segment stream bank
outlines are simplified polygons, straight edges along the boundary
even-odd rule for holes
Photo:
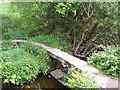
[[[48,89],[53,90],[71,90],[69,89],[68,88],[64,86],[53,77],[50,75],[44,76],[40,74],[39,74],[35,81],[35,82],[27,84],[21,85],[15,85],[9,84],[11,85],[5,84],[2,85],[2,90],[28,90],[26,89],[30,90],[28,89],[33,90],[44,90]]]

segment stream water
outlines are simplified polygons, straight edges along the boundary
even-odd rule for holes
[[[69,89],[57,81],[56,79],[49,75],[49,77],[47,76],[39,75],[37,79],[36,78],[35,82],[29,84],[21,85],[11,85],[3,84],[2,86],[2,90],[28,90],[26,89],[30,90],[28,89],[33,90],[50,90],[48,89],[53,90],[71,90]]]

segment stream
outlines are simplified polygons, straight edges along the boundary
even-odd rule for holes
[[[21,85],[13,85],[3,84],[2,86],[2,90],[28,90],[26,89],[30,90],[28,89],[33,90],[49,90],[47,89],[54,90],[71,90],[69,89],[56,80],[55,78],[49,75],[48,76],[38,75],[37,80],[36,78],[35,82],[27,84]]]

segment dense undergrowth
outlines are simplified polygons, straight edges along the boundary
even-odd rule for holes
[[[65,40],[59,38],[61,37],[57,36],[51,34],[51,35],[46,34],[48,35],[43,34],[35,37],[32,37],[31,40],[35,42],[40,42],[46,44],[44,45],[49,45],[50,47],[57,48],[63,51],[68,51],[68,50],[70,46],[70,44]]]
[[[1,47],[5,47],[4,48],[0,54],[0,55],[2,58],[0,60],[1,64],[0,64],[1,69],[0,71],[2,76],[4,80],[4,83],[7,83],[18,84],[16,85],[21,84],[28,83],[34,81],[37,76],[39,73],[43,73],[44,75],[48,73],[47,72],[49,68],[48,56],[45,50],[39,47],[35,46],[33,46],[27,43],[23,43],[18,46],[10,46],[9,43],[3,43],[3,46]],[[9,46],[9,50],[8,47],[5,46]]]
[[[97,83],[93,77],[89,76],[87,76],[85,72],[80,72],[73,68],[69,70],[67,75],[63,77],[63,79],[65,83],[66,87],[67,85],[68,87],[73,89],[74,90],[79,90],[83,88],[91,88],[91,89],[95,88],[99,88],[98,84]]]
[[[72,53],[77,56],[88,56],[89,53],[100,44],[103,44],[104,46],[111,45],[117,46],[119,41],[118,34],[118,15],[117,17],[118,12],[117,3],[79,3],[68,3],[70,2],[62,3],[36,3],[30,2],[20,3],[0,3],[1,8],[0,13],[2,17],[2,37],[0,36],[3,40],[21,39],[25,39],[43,43],[54,48],[58,48],[64,51],[69,51],[69,47],[71,47]],[[2,75],[5,83],[22,84],[27,83],[33,81],[37,77],[38,73],[46,74],[49,68],[48,61],[48,56],[45,50],[39,47],[30,45],[29,43],[23,43],[18,46],[14,46],[9,42],[4,42],[0,48],[1,52],[0,53],[0,75]],[[118,77],[120,70],[119,71],[120,65],[120,49],[116,47],[112,47],[100,52],[96,52],[91,55],[88,59],[89,63],[90,64],[98,68],[107,74],[113,76]],[[83,74],[79,73],[75,71],[70,71],[67,77],[65,77],[66,85],[72,88],[88,88],[90,87],[93,88],[97,86],[94,83],[91,78],[83,77]]]
[[[120,73],[120,47],[109,47],[105,49],[105,51],[96,52],[92,54],[93,55],[88,58],[88,63],[98,68],[108,75],[114,76],[115,77],[119,77]]]

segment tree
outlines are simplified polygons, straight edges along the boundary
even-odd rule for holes
[[[93,2],[81,2],[77,3],[73,2],[69,3],[70,2],[63,2],[61,3],[56,3],[51,7],[54,7],[55,11],[53,11],[54,15],[54,17],[57,16],[61,17],[60,19],[56,20],[56,23],[52,22],[51,21],[52,25],[59,27],[63,30],[63,33],[68,33],[69,36],[67,36],[71,42],[73,46],[72,45],[73,54],[76,56],[81,57],[85,57],[89,55],[91,51],[95,49],[99,44],[103,44],[103,46],[110,45],[117,45],[118,43],[118,28],[117,30],[118,22],[118,2],[111,3],[109,2],[99,2],[101,3]],[[59,22],[63,20],[65,21],[61,22]],[[57,22],[57,26],[56,24]],[[54,28],[53,26],[52,28]]]

